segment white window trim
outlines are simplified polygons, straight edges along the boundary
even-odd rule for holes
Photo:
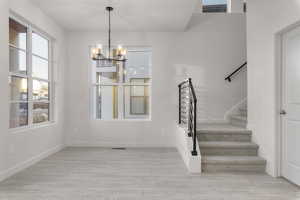
[[[55,124],[55,103],[54,105],[55,99],[55,86],[53,74],[54,71],[53,48],[54,39],[46,33],[35,26],[28,21],[14,13],[15,12],[10,11],[9,18],[14,20],[27,28],[27,43],[26,50],[20,48],[15,46],[8,43],[8,48],[13,48],[17,50],[20,50],[26,53],[26,66],[27,74],[21,74],[9,72],[9,77],[14,76],[20,77],[28,79],[28,97],[27,101],[16,101],[9,99],[9,107],[11,103],[28,103],[28,125],[12,128],[9,127],[9,132],[14,133],[22,132],[27,130],[44,127],[51,126]],[[35,32],[44,38],[48,40],[48,59],[37,55],[32,52],[32,33]],[[33,122],[33,102],[49,103],[49,114],[50,118],[49,121],[35,124]],[[32,56],[35,56],[44,60],[48,60],[48,79],[45,79],[32,77]],[[33,80],[43,81],[44,82],[48,82],[49,86],[49,96],[50,96],[48,101],[42,100],[33,100],[32,93],[32,84]]]
[[[90,64],[89,77],[90,99],[90,112],[91,120],[106,122],[122,122],[126,121],[131,122],[148,122],[152,121],[152,62],[151,62],[150,69],[149,74],[150,72],[150,81],[151,82],[142,84],[136,83],[138,84],[128,83],[95,83],[95,73],[97,72],[97,68],[95,66],[95,62],[91,60]],[[148,118],[134,119],[125,118],[123,110],[124,102],[124,87],[126,86],[148,86],[149,88],[149,116]],[[120,96],[118,104],[119,109],[118,118],[116,119],[101,119],[97,118],[96,109],[96,94],[95,87],[98,86],[118,86],[118,96]],[[152,53],[152,48],[143,46],[124,46],[128,51],[129,52],[133,52],[148,51]],[[89,48],[89,52],[91,52],[91,48],[92,48],[96,45],[90,45]],[[153,55],[151,55],[151,61],[152,59]],[[104,48],[106,48],[105,45]]]

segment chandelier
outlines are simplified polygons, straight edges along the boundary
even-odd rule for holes
[[[125,63],[127,59],[126,59],[125,55],[126,57],[127,50],[120,45],[115,49],[112,49],[111,44],[111,12],[113,11],[113,7],[106,7],[106,11],[108,11],[109,24],[108,35],[108,51],[104,52],[102,44],[99,44],[92,48],[91,56],[94,61],[97,61],[97,66],[102,67],[112,67],[117,64],[120,63]]]

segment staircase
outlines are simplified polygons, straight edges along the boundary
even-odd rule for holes
[[[252,131],[246,129],[247,119],[247,111],[245,108],[241,108],[239,114],[231,116],[230,120],[230,124],[224,124],[198,125],[197,136],[200,149],[202,157],[202,168],[203,172],[258,172],[262,173],[265,172],[266,161],[263,159],[257,156],[258,150],[258,145],[251,142]]]
[[[230,116],[230,123],[235,126],[239,127],[246,128],[247,122],[247,110],[246,106],[244,107],[239,108],[239,112],[237,114]]]

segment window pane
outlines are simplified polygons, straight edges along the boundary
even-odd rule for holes
[[[117,119],[118,117],[118,87],[116,86],[97,86],[96,88],[95,86],[96,100],[96,118],[99,119]]]
[[[135,85],[136,83],[136,85],[141,84],[149,84],[150,82],[150,78],[131,78],[130,81],[131,84]]]
[[[34,32],[32,34],[32,53],[41,57],[48,59],[49,43],[49,41],[38,34]]]
[[[48,74],[49,68],[48,61],[35,56],[32,56],[32,76],[38,78],[44,79],[48,79]]]
[[[28,103],[11,103],[10,106],[10,117],[9,124],[10,128],[15,128],[28,125]]]
[[[10,47],[9,52],[9,68],[10,72],[22,74],[26,74],[27,69],[26,58],[26,52],[25,52],[21,50],[16,49],[12,47]]]
[[[203,0],[203,5],[222,5],[227,4],[227,0]]]
[[[33,103],[33,122],[34,124],[39,123],[45,122],[49,121],[49,103],[44,103],[38,102],[40,103]]]
[[[49,83],[47,82],[37,80],[33,80],[33,100],[44,100],[48,101],[49,99]]]
[[[203,3],[203,12],[206,13],[217,13],[222,12],[220,13],[227,12],[227,0],[204,0]]]
[[[136,78],[146,78],[150,79],[150,69],[152,64],[151,63],[151,52],[147,51],[129,51],[127,57],[128,60],[126,65],[125,68],[125,81],[126,83],[130,82],[131,79]]]
[[[96,75],[96,83],[102,83],[100,84],[109,83],[117,83],[118,81],[118,72],[117,74],[116,69],[115,67],[111,67],[115,69],[111,69],[110,68],[111,72],[97,72]],[[107,70],[106,68],[102,68],[103,70]]]
[[[23,78],[15,76],[11,76],[9,79],[10,91],[10,99],[13,101],[27,101],[28,99],[28,82],[26,78]]]
[[[125,86],[124,89],[124,109],[125,113],[124,114],[126,119],[148,119],[149,117],[149,86]]]
[[[9,43],[14,46],[24,50],[26,50],[27,42],[27,28],[14,20],[13,19],[9,19]]]

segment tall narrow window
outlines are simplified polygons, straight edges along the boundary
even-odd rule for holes
[[[120,64],[114,67],[97,67],[97,62],[93,63],[92,77],[93,85],[93,112],[96,119],[110,120],[115,119],[150,119],[151,103],[150,104],[151,79],[151,66],[152,68],[151,60],[152,54],[151,50],[138,48],[130,49],[129,47],[127,57],[128,59],[125,65],[124,64]]]
[[[11,17],[9,20],[9,67],[10,105],[10,115],[9,128],[15,128],[22,127],[34,124],[44,123],[50,121],[50,111],[51,101],[49,96],[51,83],[52,83],[49,75],[50,63],[49,59],[50,55],[49,51],[50,47],[50,40],[35,30],[29,25],[21,23]]]
[[[50,89],[49,82],[50,84],[49,77],[49,41],[45,38],[40,35],[36,32],[32,32],[32,66],[31,64],[32,70],[32,96],[33,106],[32,113],[33,123],[35,124],[49,121],[49,110],[50,104],[49,93]]]

